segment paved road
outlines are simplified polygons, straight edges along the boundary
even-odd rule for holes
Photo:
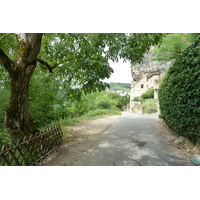
[[[121,117],[115,120],[111,127],[101,134],[93,138],[94,139],[90,142],[90,146],[85,149],[81,150],[87,153],[82,153],[80,157],[77,157],[75,162],[71,165],[94,166],[124,166],[128,165],[157,166],[182,166],[187,165],[188,161],[184,159],[180,158],[178,151],[172,146],[166,143],[162,140],[163,134],[163,127],[159,125],[157,117],[155,114],[151,115],[145,115],[126,112],[123,112]],[[57,163],[56,165],[65,165],[63,160],[57,158],[62,164]],[[51,165],[51,162],[45,164],[47,165]]]

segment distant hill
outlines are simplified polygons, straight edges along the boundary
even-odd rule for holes
[[[111,82],[110,85],[110,89],[115,91],[120,90],[125,92],[125,91],[129,92],[131,88],[131,83],[117,83]]]

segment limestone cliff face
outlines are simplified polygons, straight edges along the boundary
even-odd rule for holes
[[[141,106],[138,106],[135,101],[134,102],[135,97],[139,97],[150,88],[154,88],[154,98],[158,104],[157,99],[158,101],[158,94],[157,94],[161,78],[165,73],[171,63],[170,62],[166,63],[161,63],[157,61],[153,61],[153,48],[151,48],[151,49],[148,53],[144,55],[143,62],[140,64],[133,65],[131,66],[132,80],[132,84],[130,94],[130,110],[135,112],[139,112],[139,107],[141,110]],[[159,107],[158,105],[158,109],[159,111]]]
[[[161,63],[157,61],[153,61],[153,55],[152,57],[153,49],[155,48],[151,48],[151,50],[147,53],[144,56],[143,60],[141,64],[131,65],[131,69],[132,79],[133,80],[132,85],[133,86],[142,78],[145,76],[146,76],[150,77],[154,75],[158,75],[161,76],[168,68],[171,63],[170,62],[166,63]]]

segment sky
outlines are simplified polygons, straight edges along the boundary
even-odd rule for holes
[[[116,62],[109,61],[110,66],[113,68],[114,72],[115,73],[112,73],[109,79],[104,79],[104,81],[108,83],[113,82],[127,83],[131,83],[132,80],[131,75],[130,62],[127,62],[123,63],[123,60],[119,60],[118,63]]]

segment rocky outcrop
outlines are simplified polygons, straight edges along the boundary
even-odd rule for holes
[[[148,78],[150,78],[155,75],[160,75],[164,74],[164,73],[168,68],[170,64],[170,62],[166,63],[163,63],[153,60],[153,51],[154,47],[152,47],[150,51],[144,55],[144,57],[142,63],[134,65],[131,65],[132,82],[132,86],[134,86],[140,79],[144,77],[145,74]]]
[[[151,48],[151,50],[147,53],[144,56],[142,63],[134,65],[131,65],[132,82],[130,94],[130,107],[131,111],[139,112],[139,107],[135,101],[134,102],[135,97],[139,97],[150,88],[154,88],[154,98],[156,101],[156,103],[159,111],[158,98],[158,90],[160,81],[162,77],[165,73],[171,63],[170,62],[166,63],[163,63],[153,60],[153,49],[155,48]]]

